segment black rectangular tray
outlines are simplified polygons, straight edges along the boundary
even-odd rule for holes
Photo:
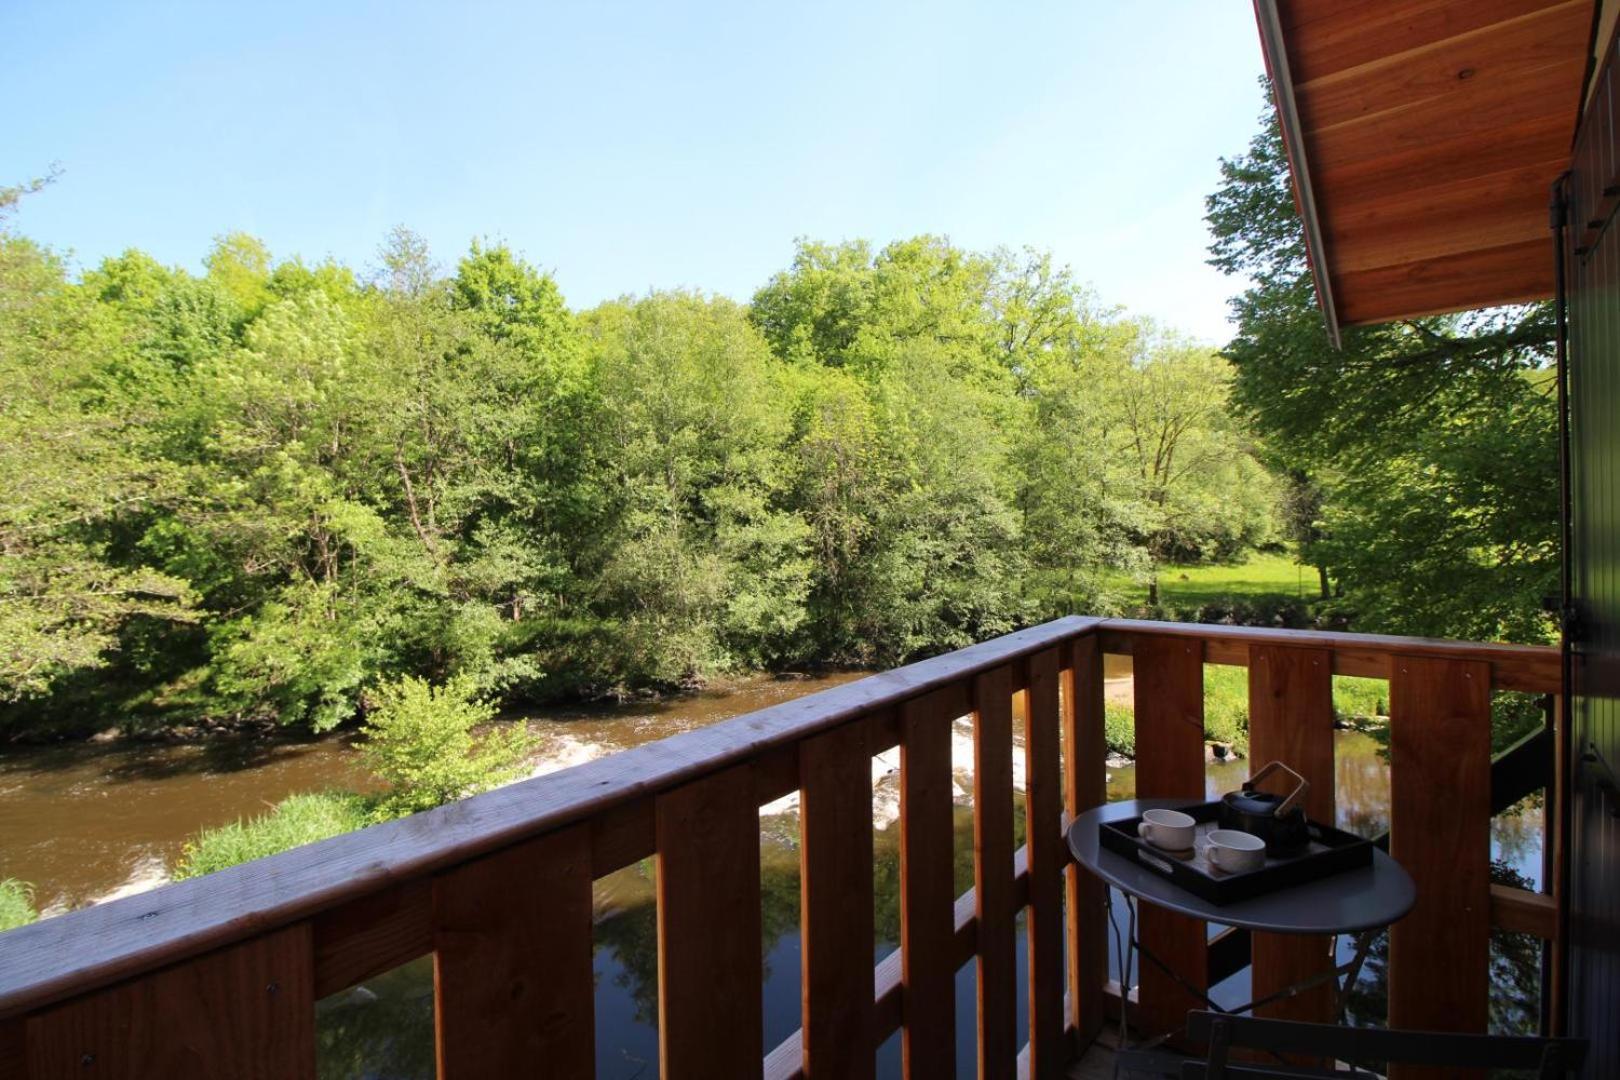
[[[1214,904],[1230,904],[1372,864],[1372,842],[1334,827],[1313,823],[1308,824],[1309,842],[1304,853],[1281,858],[1268,855],[1263,867],[1246,873],[1229,874],[1212,867],[1205,853],[1207,833],[1218,827],[1219,801],[1167,807],[1188,814],[1196,821],[1195,849],[1188,853],[1170,853],[1154,847],[1136,835],[1140,816],[1100,824],[1101,846],[1165,875],[1175,884]]]

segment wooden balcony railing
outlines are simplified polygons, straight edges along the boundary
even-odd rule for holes
[[[1312,814],[1332,817],[1332,672],[1391,680],[1392,851],[1418,879],[1420,904],[1392,935],[1390,1019],[1405,1026],[1484,1030],[1490,921],[1551,934],[1544,900],[1488,884],[1491,691],[1560,692],[1556,650],[1363,636],[1068,618],[429,812],[0,935],[0,1077],[313,1077],[315,1070],[314,1001],[422,955],[434,955],[437,1071],[445,1078],[517,1075],[591,1076],[593,1069],[592,881],[643,858],[656,857],[660,1066],[663,1077],[870,1076],[878,1044],[900,1030],[907,1076],[952,1076],[955,1057],[954,975],[970,959],[976,966],[979,1075],[1012,1077],[1023,1053],[1031,1076],[1056,1076],[1112,1010],[1100,885],[1067,866],[1060,818],[1105,799],[1102,653],[1134,655],[1139,794],[1192,796],[1203,790],[1203,663],[1249,666],[1253,755],[1286,758],[1312,779]],[[759,806],[801,791],[802,1030],[768,1053],[762,1045]],[[874,932],[871,756],[899,745],[901,758],[901,947],[871,969]],[[973,716],[975,888],[953,895],[952,720]],[[1143,911],[1143,936],[1197,981],[1212,972],[1204,926]],[[1259,992],[1324,962],[1325,947],[1256,935],[1250,945]],[[1171,1026],[1191,1001],[1179,985],[1144,970],[1136,1007]],[[1026,846],[1013,851],[1015,702],[1025,717]],[[1017,914],[1027,911],[1028,985],[1016,985],[1015,938]],[[1322,1002],[1304,997],[1284,1004],[1287,1015],[1310,1015]],[[1028,994],[1028,1031],[1016,1029],[1017,994]]]

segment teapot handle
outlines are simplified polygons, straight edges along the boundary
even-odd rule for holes
[[[1277,808],[1276,813],[1279,817],[1293,809],[1309,790],[1309,782],[1300,774],[1279,760],[1274,760],[1265,766],[1242,784],[1243,790],[1252,792],[1258,782],[1276,771],[1280,770],[1290,775],[1298,782],[1296,787]]]

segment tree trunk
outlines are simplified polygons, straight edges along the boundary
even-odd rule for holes
[[[1331,590],[1328,570],[1325,565],[1318,565],[1317,567],[1319,578],[1320,598],[1327,601],[1331,596]]]

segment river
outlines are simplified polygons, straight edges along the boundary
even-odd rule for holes
[[[365,785],[368,780],[346,735],[321,738],[229,738],[190,744],[100,743],[9,750],[0,755],[0,876],[30,881],[42,911],[54,913],[155,887],[195,831],[261,812],[292,792]],[[597,1074],[606,1080],[657,1074],[656,927],[652,870],[632,866],[596,884]],[[656,704],[538,710],[523,717],[543,742],[535,771],[551,771],[850,681],[860,673],[831,673],[803,679],[752,678],[725,683],[703,693]],[[432,1077],[432,966],[426,958],[319,1003],[320,1076],[349,1078]],[[771,1047],[800,1026],[797,815],[790,799],[762,812],[762,911],[765,936],[765,1046]],[[1369,836],[1388,825],[1388,771],[1371,736],[1342,731],[1336,735],[1336,779],[1340,826]],[[898,842],[890,755],[875,761],[876,959],[895,947],[898,934]],[[1540,810],[1530,806],[1493,822],[1493,854],[1534,882],[1540,875]],[[963,798],[957,809],[956,869],[958,890],[971,886],[970,730],[962,723],[954,740]],[[959,1068],[973,1071],[974,973],[968,964],[958,976]],[[1248,762],[1211,763],[1205,785],[1212,796],[1239,786]],[[1129,697],[1129,658],[1108,657],[1109,696]],[[1110,799],[1134,794],[1134,768],[1109,769]],[[899,1042],[892,1038],[879,1053],[880,1075],[899,1075]],[[1236,1001],[1246,988],[1242,976],[1217,996]],[[1018,959],[1022,986],[1025,957],[1020,933]]]

